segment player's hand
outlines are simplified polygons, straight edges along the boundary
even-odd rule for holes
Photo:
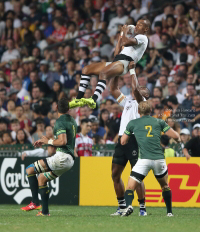
[[[130,62],[128,68],[129,66],[129,70],[132,69],[133,69],[137,66],[136,65],[134,61],[132,61]]]
[[[24,160],[27,155],[26,153],[23,153],[21,157],[22,160]]]
[[[43,144],[48,144],[48,138],[46,136],[42,136],[41,141]]]
[[[43,144],[41,140],[42,139],[38,140],[34,143],[34,147],[41,147]]]
[[[127,25],[123,25],[121,28],[121,32],[120,35],[121,37],[126,35],[127,29]]]

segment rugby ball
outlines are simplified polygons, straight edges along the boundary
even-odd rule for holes
[[[128,30],[127,37],[130,37],[128,38],[133,37],[134,37],[134,33],[135,27],[134,25],[129,25],[127,26]],[[123,36],[123,32],[121,32],[121,36]]]

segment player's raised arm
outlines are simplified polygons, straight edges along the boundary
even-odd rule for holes
[[[117,44],[115,48],[114,57],[120,53],[122,49],[122,39],[121,32],[122,34],[122,29],[121,27],[120,35],[118,39],[118,40]]]
[[[126,97],[125,98],[124,94],[122,94],[119,88],[118,83],[119,76],[116,77],[112,79],[111,78],[110,85],[110,92],[112,96],[116,99],[118,103],[121,103]]]
[[[142,100],[143,102],[143,97],[140,91],[139,85],[135,71],[135,64],[133,60],[131,63],[130,61],[129,68],[130,74],[132,78],[132,88],[135,98],[139,104]]]

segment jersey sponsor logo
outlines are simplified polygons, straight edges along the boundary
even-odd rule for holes
[[[130,105],[126,107],[126,109],[127,111],[132,108],[132,105]]]
[[[19,204],[21,204],[24,199],[32,196],[31,191],[29,187],[28,179],[25,173],[25,165],[21,163],[20,159],[14,158],[4,158],[2,162],[0,169],[0,183],[3,193],[8,196],[12,196],[15,202]],[[50,197],[54,195],[54,196],[58,195],[59,191],[59,180],[58,178],[50,182],[50,189],[51,187]],[[19,163],[17,162],[19,159]],[[40,196],[39,194],[39,198],[40,200]]]
[[[133,150],[132,155],[135,156],[137,155],[137,151],[135,150]]]

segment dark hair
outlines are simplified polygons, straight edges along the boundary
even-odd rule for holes
[[[160,140],[162,145],[167,146],[169,145],[169,142],[170,138],[166,135],[162,135]]]
[[[17,119],[13,119],[9,122],[12,124],[15,123],[19,123],[19,120]]]
[[[100,140],[104,138],[99,135],[95,134],[93,137],[94,141],[95,139],[95,144],[99,144]]]
[[[61,17],[56,17],[56,19],[55,17],[53,21],[57,22],[58,24],[62,26],[63,25],[63,21]]]
[[[163,67],[167,69],[168,73],[170,72],[170,68],[168,66],[164,65],[162,65],[161,68],[163,68]]]
[[[12,101],[12,103],[13,101],[16,107],[16,104],[14,100],[10,99],[7,101],[7,106],[8,104],[8,103]]]
[[[36,125],[41,124],[45,124],[44,120],[41,118],[37,118],[36,121]]]
[[[187,88],[188,86],[192,86],[195,90],[195,84],[187,84]]]
[[[24,130],[23,129],[19,129],[16,133],[16,143],[19,144],[20,144],[20,142],[17,137],[18,136],[18,132],[21,131],[24,133],[24,144],[27,140],[27,136]]]
[[[110,114],[108,110],[106,109],[102,109],[100,113],[100,121],[99,125],[102,127],[106,126],[105,125],[104,120],[103,122],[102,115],[103,113],[107,113]]]
[[[165,75],[160,75],[159,78],[164,76],[166,79],[167,81],[168,79],[169,78]]]
[[[5,39],[7,40],[8,39],[12,39],[13,37],[14,27],[13,26],[13,19],[11,18],[6,18],[6,22],[7,20],[11,20],[12,22],[11,30],[11,34],[9,38],[8,35],[8,29],[6,26],[5,31]]]
[[[114,102],[112,99],[107,99],[105,103],[106,103],[110,101],[112,105]]]
[[[65,97],[61,98],[58,102],[58,112],[62,114],[66,114],[69,110],[69,106],[68,99]]]
[[[79,49],[81,49],[85,52],[87,56],[90,54],[89,48],[87,47],[82,47]]]
[[[71,21],[68,23],[68,27],[72,25],[76,28],[76,26],[75,22]]]
[[[162,87],[158,86],[155,86],[153,90],[156,89],[158,89],[163,95]]]
[[[11,132],[7,130],[8,131],[4,131],[2,134],[2,138],[3,140],[3,135],[6,134],[8,134],[11,139],[12,142],[13,140],[11,134]]]
[[[188,58],[188,54],[186,53],[181,53],[180,56],[180,62],[182,63],[186,63]]]
[[[81,120],[81,125],[85,123],[91,122],[90,121],[90,120],[86,118]]]
[[[57,80],[53,82],[59,84],[60,88],[59,92],[61,92],[63,87],[62,83],[60,81]],[[56,101],[56,103],[57,103],[57,102]]]

